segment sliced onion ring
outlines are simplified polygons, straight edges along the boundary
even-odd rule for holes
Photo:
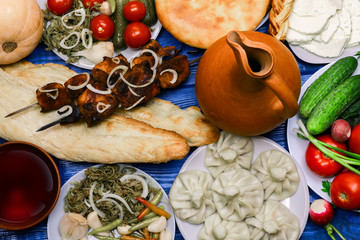
[[[127,81],[122,75],[121,73],[120,76],[120,77],[124,82],[125,83],[129,86],[135,88],[142,88],[148,86],[154,82],[156,74],[156,70],[157,69],[153,70],[153,74],[151,80],[150,78],[149,82],[142,85],[135,85]]]
[[[64,118],[70,116],[72,114],[73,110],[73,109],[70,105],[66,105],[62,107],[57,111],[57,115],[58,114],[60,118]]]
[[[149,192],[148,187],[148,185],[145,179],[142,177],[138,175],[132,174],[127,174],[120,178],[121,183],[123,181],[125,181],[130,179],[134,179],[138,181],[142,184],[143,190],[142,194],[141,195],[142,198],[148,197],[147,196]]]
[[[178,73],[173,69],[167,69],[163,70],[160,74],[161,75],[166,72],[169,72],[173,74],[173,78],[170,82],[171,84],[175,84],[178,78]]]
[[[144,95],[142,98],[141,98],[131,106],[127,108],[125,108],[125,110],[129,110],[137,106],[145,97]]]
[[[110,104],[106,104],[101,102],[98,102],[97,107],[96,105],[97,112],[102,113],[106,111],[107,109],[111,107],[111,106]]]
[[[107,84],[108,88],[112,89],[120,79],[121,77],[116,81],[114,82],[116,83],[110,84],[110,79],[114,73],[116,71],[120,69],[124,71],[123,72],[119,74],[121,75],[126,73],[128,69],[128,67],[124,65],[120,65],[118,66],[117,66],[113,69],[112,70],[110,73],[107,78]]]
[[[123,209],[120,204],[116,201],[112,199],[108,198],[103,198],[98,200],[97,199],[96,203],[107,201],[112,203],[118,207],[120,211],[119,215],[119,219],[121,219],[122,221],[123,217]]]
[[[153,55],[151,56],[153,56],[155,61],[153,66],[150,68],[153,70],[155,70],[157,67],[159,63],[159,59],[156,53],[153,51],[149,49],[144,49],[140,52],[140,56],[145,53],[149,53]]]
[[[71,49],[73,48],[79,43],[80,39],[80,33],[78,32],[73,32],[71,33],[67,36],[62,39],[59,44],[62,48],[67,49]],[[69,39],[71,36],[75,35],[76,35],[77,39],[75,43],[73,45],[69,46],[65,45],[65,41]]]
[[[134,91],[129,85],[128,87],[129,91],[135,96],[138,97],[142,97]]]
[[[134,213],[131,209],[127,202],[121,197],[119,195],[113,194],[106,194],[104,195],[104,199],[106,198],[110,198],[118,200],[123,203],[126,208],[127,208],[130,213],[134,214]]]
[[[106,214],[96,207],[94,202],[93,195],[94,190],[97,183],[96,180],[91,186],[89,194],[89,202],[93,210],[96,211],[96,212],[100,217],[105,218]]]
[[[87,49],[90,49],[92,46],[93,42],[93,38],[90,30],[86,28],[84,28],[81,33],[81,37],[83,46]],[[86,41],[86,35],[90,36],[89,37],[89,41],[87,45]]]
[[[61,17],[61,21],[65,28],[70,29],[74,28],[75,26],[79,26],[84,22],[86,15],[85,10],[82,8],[78,9],[77,9],[66,14]],[[81,19],[76,25],[72,26],[66,25],[66,22],[65,24],[64,19],[74,13],[77,16],[81,16]]]
[[[90,74],[85,72],[86,73],[83,73],[81,74],[85,74],[87,77],[86,81],[83,83],[77,86],[68,85],[67,87],[71,90],[79,90],[83,88],[87,85],[90,80]]]
[[[39,92],[47,93],[45,94],[49,97],[50,97],[55,100],[57,99],[59,92],[59,90],[55,88],[53,89],[43,89],[47,84],[44,85],[38,88]],[[55,92],[55,94],[50,94],[53,92]]]
[[[108,89],[105,91],[99,90],[95,88],[90,84],[87,84],[86,87],[91,91],[98,94],[103,95],[111,94],[111,90],[109,89]]]

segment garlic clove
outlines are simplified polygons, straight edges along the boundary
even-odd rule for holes
[[[77,240],[82,238],[87,235],[88,230],[89,228],[87,224],[87,220],[81,215],[76,213],[65,213],[65,214],[61,219],[59,225],[59,229],[63,240]]]
[[[166,217],[162,216],[161,217],[157,219],[148,226],[148,230],[149,232],[158,233],[162,232],[166,227],[167,223]]]
[[[87,222],[89,226],[93,229],[95,229],[99,228],[103,226],[101,222],[97,213],[97,212],[94,211],[89,214],[88,214],[87,218]],[[99,235],[105,236],[109,236],[111,234],[108,232],[101,232],[103,233],[99,233]]]
[[[132,233],[132,232],[128,230],[132,227],[129,225],[121,225],[117,227],[117,232],[118,230],[119,234],[123,235],[127,235]]]
[[[159,240],[172,240],[172,235],[170,231],[166,228],[162,231],[161,231]]]
[[[102,62],[104,57],[112,57],[114,54],[114,46],[112,42],[108,41],[102,41],[92,44],[91,48],[82,50],[78,52],[73,53],[72,56],[80,56],[84,57],[92,62],[96,64]]]

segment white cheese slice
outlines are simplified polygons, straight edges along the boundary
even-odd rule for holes
[[[327,14],[326,14],[315,16],[300,16],[293,12],[290,16],[289,19],[289,27],[292,29],[301,33],[308,34],[317,34],[321,32],[325,27],[326,26],[328,21],[331,17],[333,15]]]
[[[320,34],[317,39],[326,43],[332,38],[340,24],[340,21],[338,16],[337,14],[335,15],[329,19],[329,20],[326,27],[324,29]]]
[[[336,10],[341,9],[342,4],[342,0],[295,0],[294,4],[293,5],[293,12],[297,14],[299,16],[316,16],[325,14],[334,15],[336,12]]]
[[[360,16],[352,16],[351,19],[352,25],[352,29],[349,42],[348,43],[346,47],[348,48],[349,47],[359,46],[360,40]]]
[[[287,32],[286,37],[287,42],[291,43],[293,45],[298,45],[312,41],[317,35],[308,34],[304,34],[294,30],[290,28]]]
[[[350,12],[351,16],[360,16],[360,0],[343,0],[343,8],[348,10]]]

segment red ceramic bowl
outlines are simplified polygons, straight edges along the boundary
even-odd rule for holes
[[[60,175],[56,164],[50,155],[39,147],[31,143],[16,141],[4,143],[0,145],[0,228],[11,230],[17,230],[29,228],[37,224],[47,217],[54,207],[58,199],[60,193],[61,185]]]

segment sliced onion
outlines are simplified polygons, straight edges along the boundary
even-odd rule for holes
[[[112,61],[117,64],[120,64],[121,61],[119,57],[115,57],[111,59],[113,60]]]
[[[96,207],[94,202],[93,195],[94,190],[97,183],[96,180],[91,186],[89,194],[89,198],[90,204],[93,210],[96,211],[96,212],[100,217],[105,218],[106,214]]]
[[[111,94],[111,90],[109,89],[108,89],[105,91],[99,90],[95,88],[90,84],[87,84],[86,87],[91,91],[98,94],[103,95]]]
[[[71,33],[67,36],[62,39],[59,44],[62,48],[67,49],[71,49],[73,48],[79,43],[80,39],[80,33],[78,32],[73,32]],[[75,43],[76,44],[74,44],[70,46],[65,45],[65,41],[69,39],[72,35],[76,35],[77,39]]]
[[[141,96],[135,92],[129,85],[128,87],[129,90],[134,96],[139,97]]]
[[[119,203],[112,199],[107,198],[104,198],[100,199],[96,201],[97,203],[106,201],[110,202],[114,204],[118,207],[120,211],[119,215],[119,219],[121,219],[122,221],[123,217],[123,209]]]
[[[87,78],[85,82],[78,86],[74,86],[70,85],[66,86],[71,90],[78,90],[83,88],[87,85],[90,80],[90,74],[88,73],[82,73],[84,74],[88,77]]]
[[[123,181],[125,181],[130,179],[134,179],[138,181],[142,184],[143,190],[142,195],[141,193],[141,197],[145,198],[145,196],[146,198],[149,192],[148,187],[148,185],[145,179],[138,175],[132,174],[127,174],[120,178],[121,183]]]
[[[73,111],[73,109],[70,105],[66,105],[64,106],[57,111],[57,114],[62,118],[64,118],[71,115]]]
[[[166,72],[169,72],[173,74],[173,79],[169,82],[172,84],[176,83],[176,82],[178,78],[178,74],[175,70],[171,69],[167,69],[163,70],[160,74],[161,75]]]
[[[127,108],[125,108],[125,110],[129,110],[137,106],[145,97],[144,95],[142,98],[141,98],[131,106]]]
[[[90,49],[92,47],[93,41],[92,35],[90,30],[86,28],[84,28],[81,33],[81,37],[83,46],[87,49]],[[86,42],[86,33],[89,37],[89,40],[88,45]]]
[[[97,112],[102,113],[107,110],[107,109],[111,107],[111,104],[105,104],[101,102],[98,102],[97,107],[96,105],[97,111]]]
[[[149,80],[150,81],[142,85],[135,85],[129,82],[121,75],[120,76],[121,79],[129,86],[135,88],[142,88],[148,86],[154,82],[156,74],[156,70],[157,69],[153,70],[153,74],[151,79]]]
[[[73,27],[79,26],[84,22],[86,15],[85,10],[82,8],[78,9],[77,9],[66,14],[61,17],[61,21],[65,28],[70,29],[75,28]],[[72,26],[66,25],[66,22],[65,24],[64,19],[74,13],[77,16],[81,16],[81,19],[76,25]]]
[[[84,203],[89,209],[91,206],[86,199],[85,197],[84,199]]]
[[[121,75],[126,73],[128,69],[128,67],[124,65],[120,65],[118,66],[113,69],[112,70],[109,74],[107,78],[107,84],[108,88],[112,89],[120,79],[121,77],[113,84],[110,84],[110,79],[114,73],[116,71],[120,69],[124,71],[123,72],[119,74]]]
[[[130,207],[124,199],[118,195],[114,194],[106,194],[105,193],[104,198],[110,198],[118,200],[123,203],[130,213],[134,214],[134,213],[130,208]]]
[[[59,92],[59,90],[55,88],[53,89],[43,89],[43,87],[44,87],[48,84],[46,84],[42,86],[38,89],[41,92],[46,93],[47,96],[50,97],[55,100],[57,99]],[[52,93],[51,95],[51,92],[55,92],[54,96]]]
[[[149,49],[143,49],[140,53],[141,56],[144,53],[148,53],[152,54],[152,57],[153,55],[155,61],[153,66],[150,68],[153,70],[155,70],[157,67],[159,63],[159,59],[156,53],[153,51]]]

